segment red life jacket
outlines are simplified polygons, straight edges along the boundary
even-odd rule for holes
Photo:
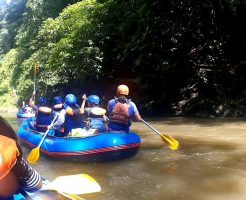
[[[15,164],[17,159],[17,155],[18,157],[20,153],[17,147],[15,140],[9,138],[5,136],[0,135],[0,180],[4,178],[9,172]]]
[[[122,103],[118,101],[116,101],[116,103],[112,111],[112,112],[109,117],[110,121],[111,122],[123,124],[127,124],[127,125],[131,123],[128,107],[128,103],[126,102],[127,103]]]

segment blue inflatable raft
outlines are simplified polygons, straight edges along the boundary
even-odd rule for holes
[[[40,152],[50,158],[55,159],[69,161],[92,162],[102,162],[118,160],[126,158],[133,156],[137,153],[139,148],[141,144],[141,139],[137,134],[133,133],[126,133],[107,132],[98,134],[85,137],[59,137],[48,135],[46,137],[40,148]],[[31,148],[37,147],[43,137],[43,133],[37,132],[31,128],[30,122],[34,121],[34,118],[29,118],[23,122],[18,131],[17,134],[20,140],[25,144]]]
[[[20,108],[19,110],[16,115],[17,115],[17,118],[28,118],[36,116],[35,115],[35,113],[33,112],[23,112],[22,108],[21,110]]]

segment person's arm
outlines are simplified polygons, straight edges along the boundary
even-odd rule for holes
[[[106,123],[110,120],[109,119],[106,115],[103,115],[103,118]]]
[[[14,173],[10,171],[5,177],[0,180],[0,199],[4,198],[5,200],[5,198],[13,195],[17,190],[19,186],[18,187],[18,182],[17,177],[13,174]],[[9,199],[8,197],[7,199]]]
[[[22,108],[25,108],[26,104],[25,106],[25,101],[22,101]]]
[[[19,184],[22,188],[28,192],[34,192],[42,188],[42,180],[40,174],[33,168],[21,157],[19,157],[15,165],[11,171],[14,173],[17,178]]]
[[[85,105],[85,104],[87,97],[85,93],[82,97],[83,100],[81,106],[81,112],[84,113]]]
[[[29,101],[29,105],[32,106],[30,105],[35,105],[34,99],[35,93],[34,91]]]
[[[35,101],[33,100],[35,95],[35,92],[33,92],[33,94],[29,101],[29,106],[35,110],[36,112],[38,110],[38,106],[35,105]]]
[[[50,125],[46,128],[50,129],[54,129],[53,130],[59,129],[61,125],[65,122],[65,117],[66,111],[64,108],[63,111],[62,109],[58,115],[58,118],[57,119],[53,125]]]
[[[138,113],[140,112],[136,112],[134,115],[136,121],[140,121],[141,119],[141,115]]]
[[[111,113],[113,109],[114,103],[115,100],[113,99],[109,101],[107,105],[107,109],[108,113]]]
[[[133,109],[134,116],[134,120],[136,121],[140,121],[141,119],[141,115],[140,115],[138,110],[135,104],[136,103],[130,102],[131,105]]]

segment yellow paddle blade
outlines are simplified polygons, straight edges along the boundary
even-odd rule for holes
[[[45,189],[49,190],[53,190],[69,194],[85,194],[89,193],[100,192],[101,190],[101,188],[99,184],[90,176],[86,174],[78,174],[76,175],[60,176],[53,181],[49,183]]]
[[[179,146],[179,142],[170,136],[162,134],[160,134],[161,138],[167,145],[170,149],[174,150],[178,149]]]
[[[39,158],[40,152],[40,147],[37,147],[33,149],[29,154],[27,158],[27,161],[32,164],[35,164]]]

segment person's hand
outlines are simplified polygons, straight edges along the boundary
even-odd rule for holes
[[[80,114],[84,114],[85,111],[84,108],[80,108]]]
[[[83,100],[86,100],[87,98],[86,94],[83,94],[82,97]]]

